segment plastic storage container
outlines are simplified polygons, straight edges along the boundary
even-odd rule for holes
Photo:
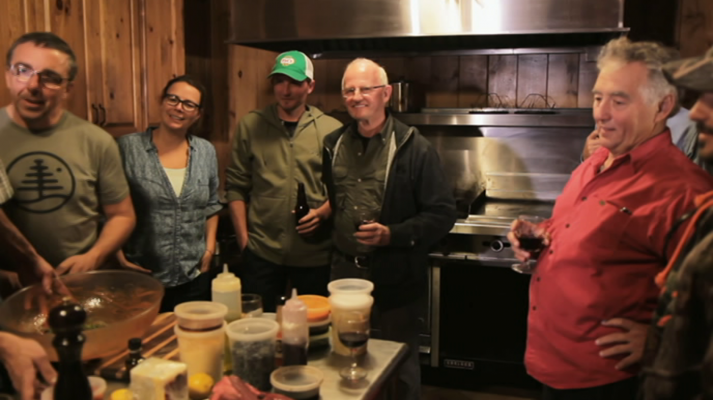
[[[343,279],[330,282],[328,286],[330,293],[329,301],[331,306],[332,334],[332,348],[335,353],[346,356],[351,355],[350,350],[339,342],[337,330],[335,327],[336,322],[343,312],[348,311],[361,311],[369,318],[374,299],[371,295],[374,286],[372,282],[361,279]],[[367,346],[365,345],[355,350],[356,355],[366,354]]]
[[[342,279],[333,281],[328,284],[328,288],[330,295],[343,294],[362,294],[369,295],[373,292],[374,286],[372,282],[362,279],[348,278],[350,279]]]
[[[223,326],[224,319],[229,309],[225,305],[218,303],[206,301],[195,301],[178,304],[174,309],[174,313],[177,319],[177,326],[186,331],[198,331],[215,329]]]
[[[263,318],[246,318],[229,323],[226,330],[230,343],[233,368],[233,373],[264,392],[270,389],[270,375],[275,368],[275,352],[276,340],[279,324],[275,321]]]
[[[304,302],[307,307],[307,316],[309,331],[309,351],[318,350],[325,348],[329,346],[329,331],[331,323],[331,306],[327,297],[315,295],[301,295],[297,297]]]
[[[324,378],[322,371],[317,368],[309,366],[288,366],[279,368],[272,373],[270,379],[272,385],[276,393],[285,395],[296,400],[315,400],[319,399],[319,393],[321,384]]]
[[[189,377],[197,373],[205,373],[211,376],[216,383],[222,378],[224,369],[223,365],[225,346],[225,329],[226,323],[225,322],[218,328],[206,331],[186,331],[177,326],[173,327],[177,338],[180,357],[181,362],[185,363],[187,367],[187,372]]]

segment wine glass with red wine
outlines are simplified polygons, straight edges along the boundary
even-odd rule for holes
[[[340,370],[341,377],[350,381],[358,381],[364,379],[367,375],[367,371],[363,368],[358,366],[356,354],[357,350],[366,344],[369,338],[369,316],[365,313],[361,311],[350,311],[342,314],[337,318],[336,325],[339,341],[350,350],[352,361],[351,365]]]
[[[355,232],[360,232],[360,226],[372,223],[377,222],[378,214],[378,210],[371,209],[364,207],[358,207],[355,211],[354,216]],[[360,253],[369,253],[375,249],[371,246],[365,245],[358,243],[357,246],[357,251]]]
[[[531,258],[525,262],[512,265],[512,269],[517,272],[525,274],[531,274],[534,267],[544,246],[544,238],[538,230],[538,225],[544,221],[544,218],[537,216],[525,215],[521,215],[517,218],[520,222],[514,231],[513,231],[519,242],[522,249],[531,253]]]

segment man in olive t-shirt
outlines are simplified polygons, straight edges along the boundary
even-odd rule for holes
[[[49,32],[37,32],[23,35],[8,50],[5,80],[12,97],[12,103],[0,110],[0,158],[5,162],[8,176],[15,192],[14,197],[4,208],[10,219],[35,248],[39,254],[61,273],[83,272],[96,269],[112,257],[133,229],[135,217],[117,146],[112,137],[100,128],[64,110],[63,103],[72,88],[72,82],[77,72],[76,59],[70,47],[60,38]],[[100,233],[100,221],[103,225]]]

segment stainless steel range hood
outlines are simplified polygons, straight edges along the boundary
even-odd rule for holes
[[[465,53],[480,49],[495,49],[577,47],[603,44],[610,39],[628,31],[623,25],[623,0],[233,0],[231,12],[232,26],[229,42],[276,51],[299,49],[316,57],[334,55],[360,53],[416,54],[426,52],[458,52]]]

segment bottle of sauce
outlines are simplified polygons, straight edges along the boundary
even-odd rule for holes
[[[297,202],[294,210],[296,221],[296,225],[299,225],[299,220],[306,216],[309,212],[310,209],[307,203],[305,188],[304,184],[298,181],[298,185]]]
[[[240,318],[242,310],[241,295],[241,280],[228,270],[228,263],[223,264],[223,272],[219,274],[213,279],[211,287],[212,296],[210,300],[225,305],[228,309],[225,319],[228,323],[232,322]]]
[[[281,331],[283,310],[285,304],[287,300],[287,296],[278,296],[276,303],[276,321],[280,327],[277,334],[276,341],[275,363],[277,367],[283,366],[282,340],[282,329]]]
[[[293,288],[292,298],[288,300],[282,310],[282,345],[283,363],[285,366],[296,365],[307,365],[307,354],[309,342],[309,330],[307,322],[307,307],[297,296],[297,290]]]
[[[128,345],[129,355],[125,361],[126,373],[128,377],[132,369],[144,360],[144,358],[141,353],[142,347],[142,342],[140,338],[133,338],[128,341]]]
[[[65,299],[62,304],[52,309],[49,314],[49,324],[55,334],[52,344],[58,355],[59,359],[58,378],[54,388],[53,399],[58,400],[92,400],[92,390],[82,365],[81,356],[84,343],[86,339],[82,331],[87,315],[84,309],[78,304]]]
[[[211,300],[224,305],[229,309],[224,319],[228,323],[240,319],[242,311],[241,292],[241,280],[228,270],[228,265],[226,262],[223,266],[223,272],[219,274],[213,279],[211,287]],[[232,370],[232,361],[228,342],[226,339],[225,344],[223,360],[223,372],[226,373]]]

